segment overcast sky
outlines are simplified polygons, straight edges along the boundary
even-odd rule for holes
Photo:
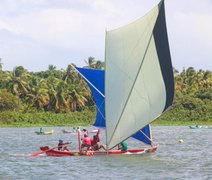
[[[13,70],[14,67],[21,65],[29,71],[40,71],[48,69],[48,65],[52,64],[59,69],[66,69],[68,64],[73,63],[79,66],[84,66],[89,56],[93,56],[98,60],[104,60],[105,30],[110,30],[127,24],[139,18],[144,15],[160,2],[158,0],[0,0],[0,58],[2,58],[3,70]],[[173,66],[180,71],[184,68],[192,66],[196,69],[212,70],[212,0],[166,0],[165,3],[168,34]]]

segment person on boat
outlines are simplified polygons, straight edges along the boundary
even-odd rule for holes
[[[73,128],[72,132],[75,133],[79,132],[77,131],[80,130],[80,127],[73,127],[72,130]]]
[[[40,133],[44,133],[42,126],[40,129]]]
[[[72,143],[70,142],[68,142],[64,143],[63,140],[60,139],[58,145],[58,150],[61,151],[69,151],[69,149],[67,145],[68,144]]]
[[[87,134],[88,136],[88,131],[85,129],[83,129],[82,132],[82,134]]]
[[[97,132],[95,136],[94,134],[92,141],[91,139],[91,149],[95,151],[96,151],[102,148],[102,149],[106,150],[107,149],[103,146],[105,145],[99,145],[98,142],[100,142],[100,137],[99,136],[100,130],[99,128]]]
[[[127,141],[123,141],[118,145],[118,149],[123,151],[127,151],[128,149],[128,145]]]
[[[73,132],[74,133],[78,132],[78,131],[77,127],[73,127],[72,133]]]
[[[82,142],[83,140],[81,147],[82,150],[86,147],[88,151],[91,147],[91,141],[90,137],[86,134],[84,134],[84,138],[82,138]]]
[[[104,149],[106,152],[106,147],[105,149],[104,145],[98,144],[99,140],[100,142],[99,136],[95,135],[94,135],[92,140],[91,141],[91,148],[93,151],[97,151],[101,149]]]

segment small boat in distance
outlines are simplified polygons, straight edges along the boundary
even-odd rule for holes
[[[189,126],[190,129],[212,129],[212,126],[206,126],[197,125],[193,126]]]
[[[40,131],[35,131],[36,134],[41,135],[52,135],[54,132],[53,128],[52,130],[44,131],[43,131],[41,127]]]
[[[79,127],[72,127],[72,130],[70,131],[66,131],[68,130],[62,129],[63,134],[64,133],[70,133],[74,134],[78,133],[78,130],[83,131],[87,131],[87,133],[95,133],[99,130],[94,130],[88,131],[85,129],[84,128],[82,129]]]
[[[66,129],[62,129],[62,132],[65,133],[73,133],[73,132],[65,130]]]
[[[77,133],[80,128],[79,126],[75,127],[72,127],[71,131],[66,131],[68,130],[62,129],[63,134],[64,133]]]

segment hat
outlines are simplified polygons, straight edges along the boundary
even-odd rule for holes
[[[64,141],[60,139],[59,142],[60,143],[62,143]]]

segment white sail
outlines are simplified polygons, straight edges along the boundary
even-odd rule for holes
[[[108,150],[132,135],[145,126],[150,123],[159,116],[172,104],[174,88],[173,81],[173,76],[166,29],[164,7],[164,3],[162,0],[161,3],[148,13],[147,15],[128,25],[115,30],[106,32],[106,46],[105,59],[106,63],[105,78],[105,102],[106,124],[106,142]],[[168,69],[168,73],[164,72]]]

